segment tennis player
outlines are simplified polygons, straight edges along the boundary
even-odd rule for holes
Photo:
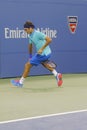
[[[24,29],[27,34],[28,34],[29,42],[29,60],[25,65],[24,71],[21,78],[18,80],[11,80],[11,82],[14,86],[21,87],[23,86],[25,78],[27,77],[30,71],[30,69],[34,66],[39,66],[37,65],[41,64],[47,69],[54,74],[55,77],[57,81],[57,85],[60,86],[61,86],[63,82],[62,79],[62,74],[57,72],[55,68],[53,67],[52,67],[51,63],[47,62],[51,56],[51,50],[49,46],[49,45],[52,41],[52,39],[47,36],[43,33],[39,31],[36,30],[34,24],[30,21],[26,21],[24,25]],[[32,54],[33,44],[35,45],[36,49],[37,52],[33,55]]]

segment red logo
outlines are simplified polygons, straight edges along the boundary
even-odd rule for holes
[[[76,16],[68,16],[68,25],[71,33],[75,33],[76,31],[78,21],[78,17]]]

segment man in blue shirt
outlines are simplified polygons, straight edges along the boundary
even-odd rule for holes
[[[51,50],[49,46],[50,42],[51,44],[52,39],[47,36],[43,33],[39,31],[35,30],[35,26],[34,25],[31,21],[27,21],[26,23],[25,21],[24,28],[25,32],[28,34],[29,42],[29,61],[25,64],[25,68],[22,76],[20,79],[21,80],[11,80],[11,83],[15,86],[22,87],[25,79],[28,75],[32,66],[36,66],[40,64],[41,64],[46,68],[53,73],[56,78],[58,86],[61,86],[63,82],[62,79],[62,75],[61,73],[57,73],[57,72],[53,66],[52,67],[51,63],[48,62],[50,57],[51,57]],[[33,50],[32,44],[34,44],[36,48],[36,52],[34,56],[32,56],[32,48]]]

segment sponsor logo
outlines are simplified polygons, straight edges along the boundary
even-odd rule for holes
[[[68,24],[70,32],[73,34],[76,32],[77,25],[78,21],[78,17],[76,16],[68,16]]]
[[[14,39],[27,38],[27,33],[23,30],[19,29],[18,27],[14,29],[12,29],[8,27],[4,28],[5,39]],[[44,33],[51,38],[57,38],[57,30],[56,29],[44,28],[37,28],[36,30],[40,31]]]

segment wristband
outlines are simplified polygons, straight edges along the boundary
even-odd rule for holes
[[[32,54],[29,54],[29,57],[32,58]]]

